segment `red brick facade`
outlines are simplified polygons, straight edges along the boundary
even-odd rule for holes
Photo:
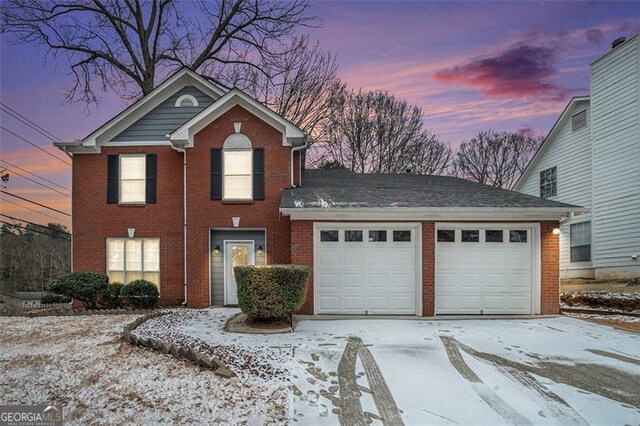
[[[188,307],[205,307],[210,305],[210,228],[233,228],[232,217],[240,217],[240,228],[266,228],[267,264],[290,263],[307,265],[313,268],[313,221],[292,221],[279,213],[281,192],[291,186],[291,148],[282,145],[282,134],[241,107],[236,106],[195,135],[194,148],[187,148],[187,257]],[[161,305],[178,305],[184,301],[183,236],[183,155],[168,146],[104,147],[101,154],[74,155],[73,162],[73,266],[75,271],[106,273],[106,239],[112,237],[127,238],[127,228],[135,228],[135,238],[160,238]],[[250,202],[233,202],[210,200],[210,149],[222,147],[226,138],[234,132],[234,122],[242,122],[242,133],[248,136],[255,148],[264,148],[265,170],[265,200]],[[156,204],[134,205],[108,204],[106,200],[107,172],[107,154],[157,153],[157,200]],[[541,222],[541,314],[555,314],[559,313],[559,237],[548,231],[558,226],[558,222]],[[432,316],[434,312],[435,288],[435,222],[422,222],[422,310],[424,316]],[[314,314],[314,286],[312,273],[307,299],[300,313]],[[299,156],[296,152],[294,170],[295,184],[299,183]]]

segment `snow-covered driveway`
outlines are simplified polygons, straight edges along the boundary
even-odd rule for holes
[[[212,309],[200,311],[183,311],[173,316],[161,317],[143,325],[138,332],[142,334],[164,336],[183,342],[192,341],[217,353],[248,383],[282,389],[284,382],[289,389],[289,418],[301,424],[435,424],[640,424],[640,335],[565,317],[524,320],[452,320],[432,321],[410,320],[312,320],[300,322],[295,333],[280,335],[246,335],[226,333],[222,329],[225,320],[238,311],[227,309]]]

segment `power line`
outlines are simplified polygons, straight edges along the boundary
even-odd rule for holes
[[[27,206],[24,206],[18,203],[2,198],[0,198],[0,201],[12,204],[21,208],[29,210],[33,212],[37,213],[55,220],[59,220],[59,218],[53,216],[38,210],[32,208]]]
[[[28,199],[11,193],[0,189],[0,193],[6,194],[10,196],[14,197],[45,208],[67,216],[71,218],[71,214],[62,211],[45,205]]]
[[[11,171],[21,177],[39,185],[50,190],[51,190],[68,198],[72,198],[68,194],[64,193],[61,191],[39,182],[24,175],[14,170],[10,169],[7,170]]]
[[[53,238],[61,239],[66,241],[70,241],[70,238],[54,235],[56,234],[51,234],[46,232],[34,230],[33,228],[28,228],[17,224],[11,223],[0,219],[0,223],[2,223],[15,227],[39,234],[46,235]]]
[[[2,162],[16,169],[18,169],[26,173],[27,173],[54,185],[68,191],[72,191],[70,189],[62,185],[48,179],[40,175],[33,172],[31,172],[23,168],[2,159],[0,159],[0,162]]]
[[[32,121],[28,118],[1,102],[0,103],[1,107],[0,108],[2,111],[8,114],[17,120],[21,122],[42,135],[55,142],[61,140],[50,132],[40,126]]]
[[[48,231],[61,233],[66,235],[70,235],[70,233],[50,228],[49,227],[22,219],[0,213],[0,215],[15,221],[22,222],[48,230]]]
[[[8,129],[3,126],[0,126],[1,129],[9,133],[23,141],[33,146],[38,149],[54,158],[63,163],[69,166],[72,164],[58,157],[46,150],[32,142],[15,133]]]

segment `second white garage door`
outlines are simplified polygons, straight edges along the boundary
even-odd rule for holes
[[[533,310],[532,302],[533,284],[533,244],[535,227],[529,225],[489,224],[443,224],[436,225],[436,314],[531,314]]]
[[[371,225],[340,223],[342,224],[316,224],[314,231],[315,254],[314,283],[315,309],[317,314],[416,314],[417,250],[416,236],[418,227],[413,225],[379,223]]]

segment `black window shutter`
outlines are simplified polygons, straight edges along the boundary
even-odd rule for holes
[[[156,203],[157,173],[157,154],[146,154],[146,189],[145,200],[148,204],[152,203]]]
[[[253,200],[265,200],[264,175],[264,148],[255,148],[253,151]]]
[[[222,200],[222,149],[211,149],[211,156],[210,160],[211,166],[210,187],[210,198],[213,200]]]
[[[107,203],[119,203],[119,155],[115,154],[109,154],[108,157],[107,183]]]

